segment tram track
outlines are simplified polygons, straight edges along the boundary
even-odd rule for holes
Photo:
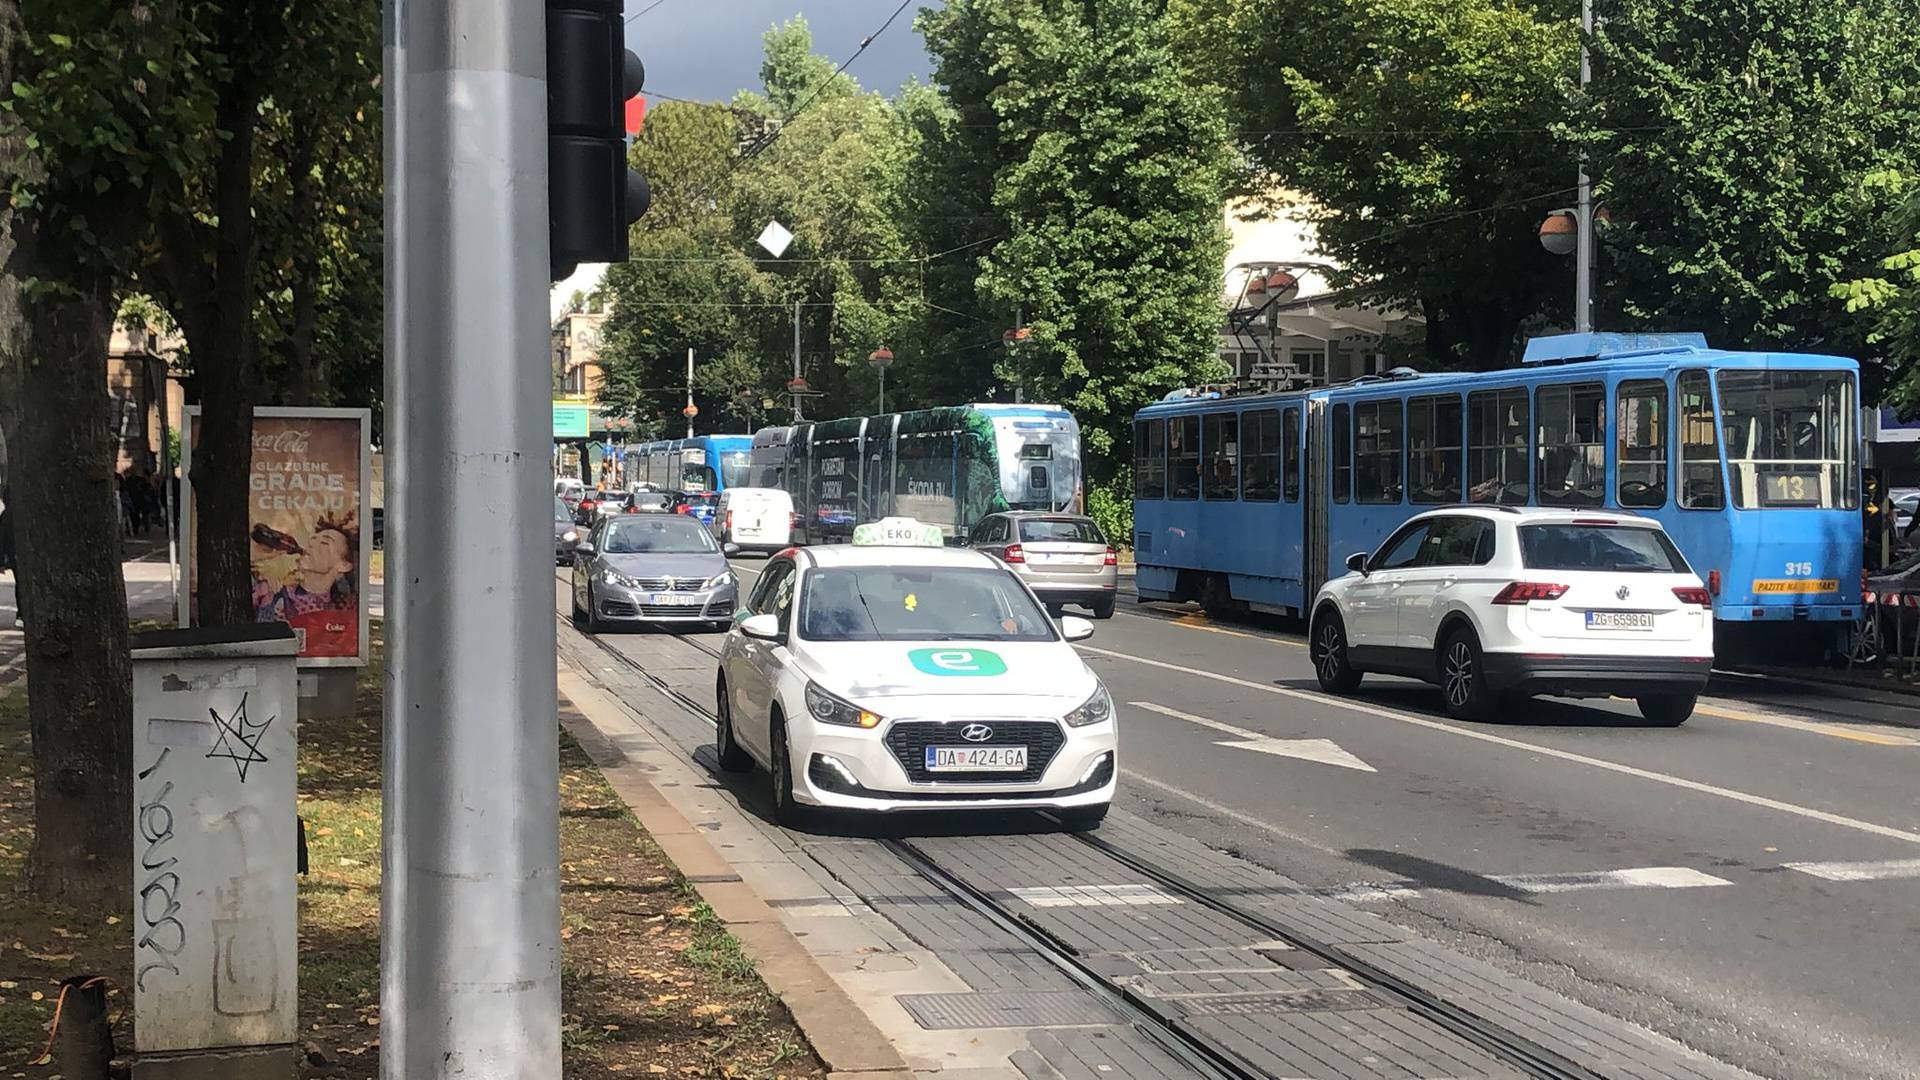
[[[1477,1014],[1457,1002],[1428,991],[1294,925],[1237,904],[1183,875],[1092,834],[1074,833],[1072,839],[1178,898],[1207,908],[1267,938],[1283,941],[1348,973],[1356,981],[1428,1023],[1467,1042],[1524,1075],[1539,1080],[1602,1080],[1602,1075]],[[997,895],[997,890],[978,885],[909,838],[883,835],[875,841],[951,900],[1020,941],[1076,985],[1107,1004],[1130,1027],[1198,1075],[1213,1080],[1258,1080],[1270,1074],[1183,1023],[1181,1011],[1097,971],[1080,948]],[[713,724],[715,712],[652,673],[640,661],[595,635],[583,635],[600,651],[637,674],[689,712]],[[678,638],[716,660],[719,652],[694,638]]]

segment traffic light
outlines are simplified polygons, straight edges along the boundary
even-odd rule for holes
[[[621,0],[546,0],[550,250],[552,280],[565,279],[580,262],[623,262],[628,256],[628,227],[645,212],[651,198],[646,179],[627,167],[626,103],[641,92],[645,74],[640,59],[625,47]]]

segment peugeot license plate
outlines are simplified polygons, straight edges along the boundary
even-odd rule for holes
[[[925,748],[925,768],[931,772],[949,771],[1012,772],[1023,771],[1027,766],[1027,746],[968,747],[942,746],[929,746]]]
[[[679,606],[698,606],[704,602],[703,598],[694,594],[666,593],[650,593],[645,602],[650,605]]]
[[[1590,630],[1623,630],[1650,631],[1655,628],[1653,612],[1588,611],[1586,615],[1586,628]]]

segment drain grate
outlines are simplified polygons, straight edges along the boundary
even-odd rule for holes
[[[895,998],[922,1028],[932,1030],[980,1028],[1046,1027],[1113,1024],[1122,1019],[1101,1001],[1084,991],[1067,991],[1007,991],[900,995]]]
[[[1198,1016],[1320,1012],[1388,1008],[1396,1006],[1367,991],[1359,990],[1313,990],[1294,993],[1276,993],[1182,998],[1172,1003],[1189,1014]]]

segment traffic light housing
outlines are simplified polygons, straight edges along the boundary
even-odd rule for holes
[[[628,168],[625,122],[627,101],[641,93],[645,74],[640,59],[625,47],[621,0],[546,0],[550,256],[552,280],[567,278],[580,262],[623,262],[628,256],[628,227],[645,213],[651,197],[646,178]]]

